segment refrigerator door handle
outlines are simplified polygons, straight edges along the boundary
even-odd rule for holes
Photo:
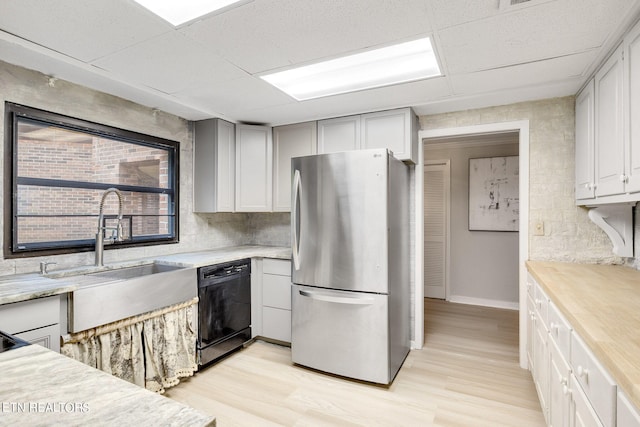
[[[301,186],[301,176],[299,170],[295,170],[293,181],[293,193],[292,214],[293,218],[292,225],[292,254],[294,269],[299,271],[300,267],[300,249],[299,220],[300,222],[299,213],[299,209]]]
[[[374,298],[364,296],[356,296],[352,297],[342,296],[338,296],[328,293],[313,291],[299,290],[299,295],[306,297],[316,300],[335,303],[341,304],[362,305],[371,305],[375,302]]]

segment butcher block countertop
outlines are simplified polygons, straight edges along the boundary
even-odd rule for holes
[[[640,271],[625,266],[576,264],[555,262],[527,261],[527,267],[529,271],[592,351],[616,382],[639,409],[640,407]]]

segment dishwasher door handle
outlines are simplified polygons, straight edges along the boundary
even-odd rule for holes
[[[345,296],[341,294],[337,295],[334,293],[318,291],[313,291],[299,290],[299,295],[306,297],[316,300],[340,304],[363,305],[371,305],[375,302],[374,298],[367,296]]]

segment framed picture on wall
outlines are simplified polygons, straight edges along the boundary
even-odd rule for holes
[[[519,156],[505,156],[503,157],[475,158],[469,160],[469,231],[519,231]]]

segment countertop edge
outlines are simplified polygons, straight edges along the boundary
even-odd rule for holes
[[[186,252],[118,262],[108,265],[107,270],[111,266],[120,266],[124,267],[138,264],[154,262],[188,268],[194,268],[246,258],[264,258],[291,259],[291,249],[287,247],[251,245],[244,245],[191,252]],[[37,273],[29,273],[14,275],[0,276],[0,305],[28,301],[34,299],[53,296],[75,291],[81,286],[73,283],[73,276],[65,277],[65,271],[72,271],[78,269],[69,269],[67,270],[55,271],[50,274],[60,277],[43,276]]]

